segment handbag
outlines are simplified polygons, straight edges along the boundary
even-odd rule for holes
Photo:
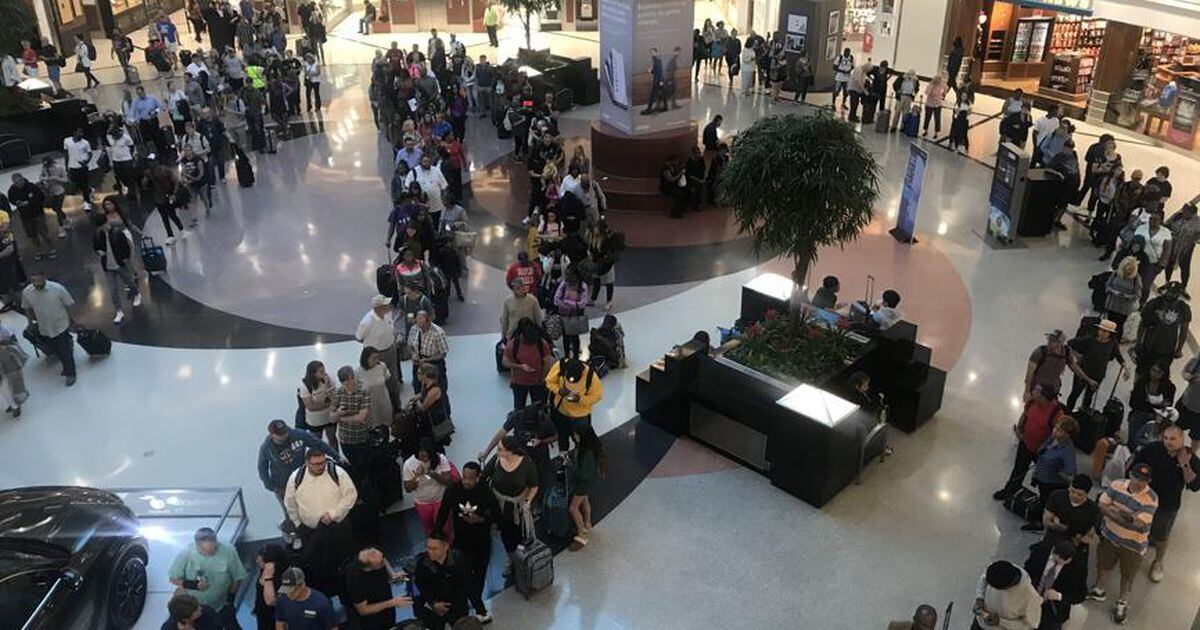
[[[582,314],[577,315],[561,316],[562,322],[563,334],[570,335],[580,335],[588,333],[589,329],[589,321],[586,315]]]
[[[543,326],[546,336],[550,341],[555,341],[561,338],[564,332],[564,322],[562,317],[557,314],[551,314],[546,316]]]

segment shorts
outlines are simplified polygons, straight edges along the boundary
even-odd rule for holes
[[[1135,575],[1141,566],[1143,555],[1137,551],[1124,547],[1118,547],[1101,535],[1097,548],[1097,569],[1106,571],[1110,570],[1115,566],[1120,565],[1120,573],[1124,576],[1130,576]]]
[[[1152,542],[1166,542],[1169,538],[1179,510],[1164,510],[1158,509],[1154,515],[1149,534],[1149,540]]]
[[[1200,440],[1200,412],[1192,411],[1182,404],[1177,404],[1176,408],[1179,412],[1179,418],[1177,424],[1187,432],[1192,440]]]

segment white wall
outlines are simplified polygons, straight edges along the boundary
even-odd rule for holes
[[[904,0],[899,25],[896,59],[890,61],[891,68],[898,71],[913,69],[921,76],[930,77],[939,71],[941,63],[942,43],[949,0]]]
[[[1119,21],[1134,25],[1154,28],[1193,38],[1200,38],[1200,3],[1193,0],[1095,0],[1093,12],[1094,17]]]

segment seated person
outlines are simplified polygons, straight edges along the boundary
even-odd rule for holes
[[[881,301],[873,306],[870,315],[871,320],[878,326],[879,330],[887,330],[896,323],[904,319],[904,314],[897,308],[901,300],[899,293],[894,290],[890,289],[883,292]]]
[[[911,620],[889,622],[887,630],[935,630],[938,619],[938,613],[931,605],[923,604],[917,608]]]
[[[822,286],[818,288],[813,297],[811,303],[814,308],[836,311],[845,307],[845,304],[837,301],[837,294],[840,289],[840,280],[835,276],[830,275],[825,277],[822,282]]]

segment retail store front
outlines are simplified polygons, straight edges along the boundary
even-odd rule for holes
[[[1200,105],[1200,40],[1152,29],[1144,29],[1133,65],[1125,70],[1116,89],[1108,97],[1104,115],[1105,122],[1138,132],[1186,149],[1196,149],[1197,116]]]
[[[1014,3],[988,0],[984,2],[979,19],[974,58],[982,60],[981,85],[1010,92],[1019,88],[1028,94],[1065,105],[1068,109],[1082,112],[1086,107],[1107,24],[1105,20],[1090,17],[1090,3],[1070,1]],[[1060,6],[1065,8],[1053,9],[1047,6]]]

